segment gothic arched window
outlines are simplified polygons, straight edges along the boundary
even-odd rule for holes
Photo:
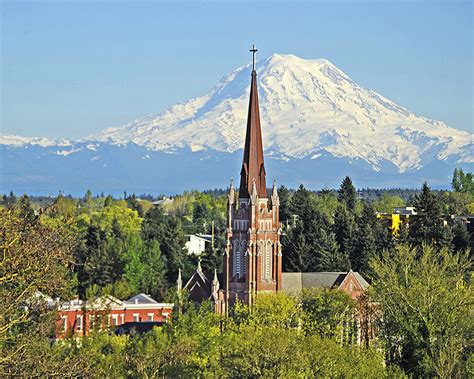
[[[262,275],[263,279],[269,280],[272,279],[272,265],[273,261],[272,252],[272,245],[271,241],[268,241],[266,245],[263,245],[264,249],[262,253]]]
[[[233,276],[237,275],[239,277],[241,276],[240,267],[240,255],[241,257],[240,248],[240,244],[239,240],[234,240],[233,253]]]
[[[246,263],[247,259],[246,254],[247,247],[247,243],[244,239],[244,241],[242,241],[240,249],[240,263],[241,271],[240,269],[241,275],[241,276],[245,276],[246,272]]]

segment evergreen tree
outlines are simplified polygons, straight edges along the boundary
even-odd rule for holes
[[[167,272],[166,277],[169,283],[174,283],[177,277],[178,271],[181,267],[184,271],[183,275],[191,275],[193,268],[186,256],[186,252],[183,248],[185,244],[184,234],[180,220],[174,216],[165,215],[160,207],[154,207],[148,211],[142,224],[142,237],[145,242],[150,242],[155,239],[159,244],[162,256],[165,259]]]
[[[289,190],[284,186],[280,186],[278,190],[279,199],[280,203],[280,221],[282,224],[286,224],[286,223],[291,221],[290,209],[290,204],[292,196],[290,190]]]
[[[456,221],[452,229],[453,235],[452,245],[455,251],[459,251],[461,252],[467,250],[470,246],[470,234],[465,224],[461,221]]]
[[[310,191],[309,191],[301,184],[297,191],[293,195],[289,207],[289,211],[292,217],[295,215],[301,218],[306,216],[309,210],[313,208],[312,199],[312,195]]]
[[[126,197],[127,205],[128,207],[136,211],[140,217],[144,217],[144,212],[145,214],[142,204],[138,200],[135,195],[136,194],[132,194],[132,195],[127,198]]]
[[[346,205],[346,206],[350,211],[354,211],[356,207],[357,197],[356,190],[354,186],[350,177],[346,176],[343,180],[340,187],[338,191],[338,197],[340,202]]]
[[[144,268],[142,279],[140,287],[140,291],[144,292],[156,299],[162,299],[165,293],[167,286],[165,275],[166,271],[166,264],[161,254],[159,243],[155,240],[152,240],[144,245],[142,260]]]
[[[7,197],[6,193],[3,197],[3,204],[4,204],[6,208],[11,208],[16,205],[17,201],[17,199],[13,191],[10,191],[9,195]]]
[[[77,249],[76,256],[78,263],[78,268],[77,266],[79,285],[79,293],[84,297],[87,287],[94,285],[101,287],[114,282],[117,278],[115,255],[109,253],[107,249],[107,242],[106,233],[96,226],[92,225],[88,227],[85,238],[79,245]]]
[[[370,258],[375,256],[377,249],[376,241],[374,233],[377,225],[377,221],[375,213],[371,205],[364,203],[363,211],[360,217],[358,217],[357,228],[355,240],[356,243],[349,256],[353,271],[365,272],[368,267],[368,262]]]
[[[449,227],[444,225],[442,207],[437,194],[431,191],[426,182],[422,186],[421,193],[415,196],[413,204],[418,215],[410,218],[410,224],[409,231],[411,244],[420,245],[424,243],[431,244],[440,247],[450,246],[452,237]]]
[[[347,271],[350,267],[350,263],[348,257],[340,253],[339,248],[334,233],[329,226],[321,228],[313,245],[316,252],[316,260],[315,271]]]
[[[113,205],[113,197],[110,195],[109,195],[105,198],[104,203],[104,207],[107,207]]]
[[[304,230],[304,226],[302,221],[297,221],[295,225],[291,227],[284,238],[283,245],[283,271],[296,272],[303,272],[307,271],[307,263],[310,259],[310,245],[307,243]]]
[[[336,211],[334,217],[334,221],[333,228],[337,242],[339,247],[339,251],[344,255],[348,257],[353,257],[354,254],[353,251],[357,241],[356,238],[356,232],[357,226],[355,222],[354,217],[348,210],[345,205],[341,204]]]

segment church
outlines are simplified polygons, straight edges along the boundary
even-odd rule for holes
[[[192,301],[199,302],[209,299],[213,302],[217,313],[226,314],[229,308],[239,299],[250,307],[259,293],[284,291],[290,293],[296,293],[305,288],[329,288],[343,290],[355,299],[367,289],[368,284],[358,272],[282,273],[282,246],[280,241],[282,233],[279,217],[279,198],[275,181],[270,194],[267,193],[266,175],[260,118],[255,57],[257,50],[254,45],[250,51],[253,55],[249,103],[243,159],[240,175],[240,184],[237,192],[231,179],[227,207],[226,247],[224,252],[223,271],[222,275],[203,272],[200,264],[183,288],[180,272],[178,279],[178,290],[185,289]]]

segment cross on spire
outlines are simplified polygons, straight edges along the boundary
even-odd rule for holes
[[[256,47],[254,43],[252,49],[248,50],[251,52],[252,52],[253,56],[253,70],[255,70],[255,61],[256,51],[257,53],[258,49],[256,49]]]

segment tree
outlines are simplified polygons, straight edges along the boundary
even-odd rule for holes
[[[431,244],[441,247],[450,246],[452,238],[450,228],[444,224],[442,209],[438,196],[430,190],[426,182],[422,186],[422,192],[414,197],[413,205],[417,213],[416,217],[410,218],[410,224],[409,231],[411,243],[419,246],[424,243]]]
[[[338,195],[339,201],[347,206],[348,210],[353,212],[356,208],[357,197],[356,190],[352,183],[352,181],[347,175],[343,180],[340,187],[338,191]]]
[[[472,173],[467,173],[465,174],[463,170],[455,168],[454,173],[453,171],[452,187],[455,192],[462,192],[470,194],[472,196],[474,196],[474,178]]]
[[[167,287],[165,276],[166,270],[166,264],[162,257],[159,243],[155,240],[145,243],[144,246],[141,260],[144,267],[144,270],[140,286],[141,291],[151,295],[154,299],[162,299],[165,294]]]
[[[297,272],[303,272],[307,270],[307,265],[310,259],[311,250],[311,246],[306,240],[304,225],[302,221],[298,221],[293,227],[287,231],[287,235],[284,237],[283,244],[283,263],[284,271]]]
[[[284,186],[280,186],[278,190],[279,199],[280,203],[280,222],[284,224],[291,221],[290,206],[292,195],[289,189]]]
[[[6,377],[24,374],[21,367],[32,366],[37,361],[38,351],[32,347],[47,342],[49,335],[54,331],[56,311],[47,304],[47,298],[65,297],[70,295],[74,284],[70,276],[70,266],[73,260],[72,251],[73,241],[65,225],[53,227],[43,224],[39,217],[22,217],[20,208],[15,207],[10,209],[0,209],[0,250],[2,258],[0,262],[0,367]]]
[[[17,199],[13,191],[10,191],[9,195],[7,196],[5,193],[3,196],[3,203],[6,208],[10,208],[14,206],[16,204],[17,200]]]
[[[349,258],[354,255],[354,248],[356,244],[356,232],[357,226],[355,222],[354,216],[349,212],[347,207],[343,204],[341,204],[336,211],[334,218],[333,230],[338,244],[340,253],[344,255]]]
[[[104,207],[107,207],[113,205],[113,197],[110,195],[109,195],[105,198],[104,203]]]
[[[391,214],[394,212],[394,208],[398,207],[402,207],[405,205],[405,201],[399,196],[393,195],[395,196],[392,196],[387,193],[383,193],[379,200],[375,201],[373,204],[374,209],[378,212],[384,213]]]
[[[351,262],[351,266],[354,271],[365,272],[368,267],[368,260],[375,255],[377,251],[377,246],[375,236],[375,232],[378,226],[378,225],[375,213],[371,205],[364,203],[362,214],[358,217],[357,226],[357,231],[355,237],[355,245],[349,257]]]
[[[311,289],[302,291],[300,298],[302,313],[302,328],[307,335],[317,334],[323,337],[334,337],[338,338],[342,335],[343,323],[348,320],[353,316],[355,308],[355,302],[345,293],[341,291],[324,289]]]
[[[149,242],[156,240],[159,244],[161,253],[166,263],[166,276],[168,283],[175,283],[179,269],[184,270],[184,275],[190,275],[193,269],[188,259],[186,259],[186,252],[183,248],[185,245],[185,240],[181,222],[177,217],[165,215],[160,207],[154,207],[147,212],[142,227],[141,234],[144,241]]]
[[[439,377],[443,378],[462,377],[466,375],[466,364],[470,341],[474,327],[472,316],[473,293],[470,282],[472,263],[467,254],[450,253],[446,248],[439,250],[431,246],[424,245],[418,249],[399,245],[392,254],[375,258],[370,262],[373,274],[372,289],[383,314],[381,321],[381,337],[385,345],[389,362],[399,365],[408,373],[417,377]]]
[[[470,243],[471,237],[469,232],[468,232],[466,224],[459,220],[455,222],[452,229],[453,233],[453,238],[452,243],[455,251],[461,252],[466,250],[470,247]]]

